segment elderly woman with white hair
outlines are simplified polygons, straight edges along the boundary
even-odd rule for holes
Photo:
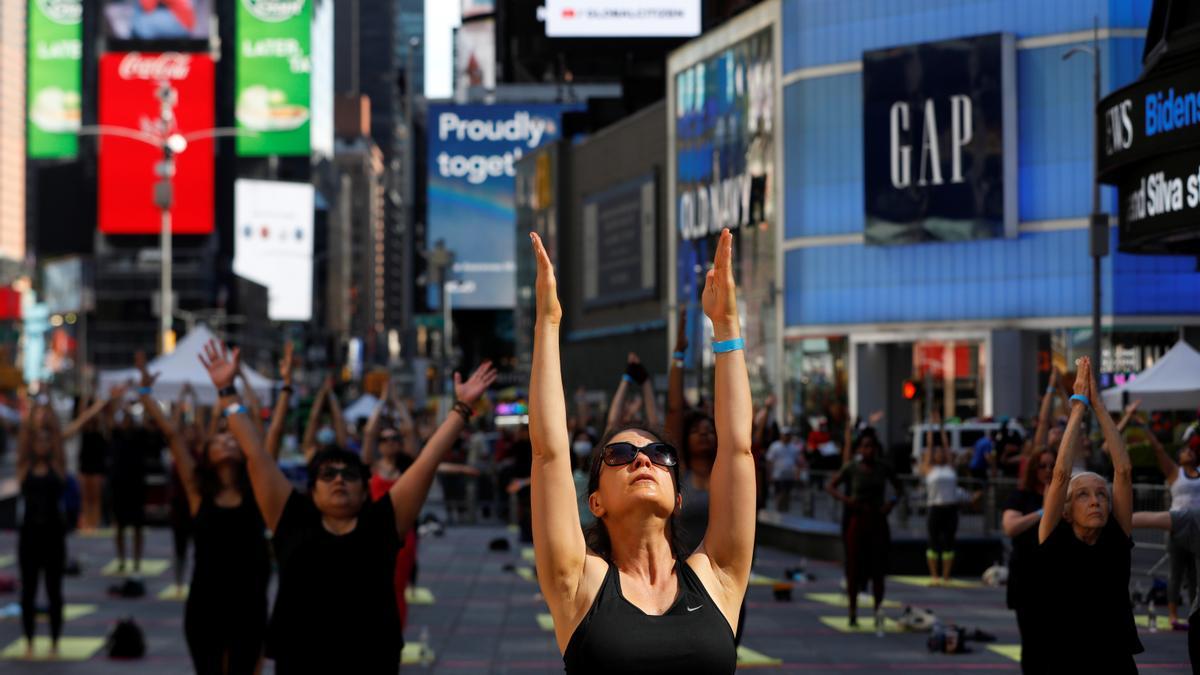
[[[1042,634],[1054,643],[1047,660],[1045,672],[1072,672],[1137,673],[1133,655],[1144,651],[1137,634],[1129,598],[1132,540],[1132,468],[1123,440],[1104,405],[1087,357],[1077,360],[1078,370],[1070,403],[1072,410],[1049,487],[1045,491],[1044,512],[1039,525],[1039,566],[1043,589]],[[1090,471],[1072,474],[1071,469],[1085,413],[1091,408],[1095,413],[1113,461],[1114,479],[1111,488],[1103,477]]]

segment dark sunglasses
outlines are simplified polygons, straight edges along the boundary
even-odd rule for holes
[[[333,466],[324,466],[319,471],[317,476],[318,480],[325,482],[333,482],[339,475],[347,482],[355,482],[361,480],[361,476],[356,469],[349,467],[338,468]]]
[[[611,466],[622,466],[632,463],[639,453],[645,454],[648,459],[654,464],[665,467],[675,467],[677,463],[677,456],[675,448],[667,443],[655,442],[639,447],[628,442],[618,442],[607,445],[604,449],[602,458],[605,464]]]
[[[379,438],[381,442],[398,441],[400,438],[398,434],[392,433],[385,433],[381,434]]]

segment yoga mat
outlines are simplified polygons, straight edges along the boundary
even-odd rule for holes
[[[552,632],[554,629],[554,621],[552,615],[548,613],[539,613],[536,618],[538,625],[543,631]]]
[[[433,650],[426,644],[419,642],[405,643],[403,648],[401,661],[402,665],[413,666],[422,664],[422,655],[430,664],[436,659]]]
[[[77,637],[64,637],[59,640],[59,653],[55,660],[66,661],[84,661],[89,659],[101,649],[105,642],[105,638]],[[26,641],[22,638],[17,640],[0,652],[0,659],[13,660],[20,660],[45,661],[49,660],[50,638],[46,636],[36,636],[34,642],[34,655],[30,658],[25,657]]]
[[[182,586],[172,583],[157,594],[157,598],[161,600],[174,601],[184,601],[188,598],[189,588],[186,584]]]
[[[523,560],[530,562],[535,562],[535,555],[533,547],[523,547],[521,551],[521,556]]]
[[[1021,645],[1017,644],[993,644],[987,646],[987,649],[993,652],[1017,662],[1019,662],[1021,657]]]
[[[146,577],[157,576],[167,571],[170,567],[170,562],[165,559],[148,559],[144,558],[141,562],[139,570],[135,573],[131,559],[127,563],[124,572],[118,572],[119,563],[117,559],[110,561],[101,571],[102,576],[117,577]]]
[[[515,569],[516,574],[527,581],[536,583],[536,576],[532,567],[520,566]]]
[[[783,583],[785,580],[769,577],[752,572],[750,576],[749,583],[750,586],[773,586],[778,583]]]
[[[809,593],[804,596],[811,600],[825,604],[838,607],[848,607],[848,599],[846,593]],[[874,600],[872,596],[861,592],[858,597],[858,605],[860,608],[865,607],[873,607]],[[901,607],[901,603],[893,600],[888,600],[884,599],[883,607],[888,608],[897,608]]]
[[[433,605],[435,602],[435,597],[430,589],[423,587],[409,587],[405,589],[405,597],[407,602],[411,605]]]
[[[1157,615],[1156,620],[1157,628],[1161,631],[1172,631],[1172,627],[1168,617],[1165,615]],[[1149,630],[1150,625],[1148,616],[1142,612],[1134,615],[1136,627]]]
[[[918,576],[890,576],[889,579],[902,584],[927,588],[933,587],[931,580],[928,576]],[[982,583],[977,581],[969,581],[952,578],[949,583],[938,587],[945,588],[971,589],[984,587]]]
[[[827,626],[843,633],[862,633],[871,634],[875,633],[874,617],[869,614],[859,616],[857,628],[850,627],[848,617],[844,616],[831,617],[827,616],[820,617],[820,621]],[[904,630],[894,621],[885,617],[884,622],[884,633],[900,633]]]
[[[781,659],[766,656],[766,655],[744,646],[739,646],[737,649],[737,664],[738,668],[769,667],[778,666],[782,664]]]

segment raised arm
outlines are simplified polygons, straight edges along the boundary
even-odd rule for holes
[[[368,419],[363,431],[362,448],[362,460],[368,467],[373,464],[378,441],[379,428],[381,423],[381,419],[390,399],[390,393],[391,383],[389,378],[385,383],[379,400]]]
[[[1117,424],[1118,431],[1123,432],[1131,421],[1132,421],[1141,403],[1141,399],[1136,399],[1126,406],[1125,406],[1122,417]]]
[[[106,400],[98,399],[84,410],[62,430],[62,436],[64,440],[78,434],[87,423],[89,421],[106,408],[112,399]],[[125,388],[121,387],[119,391],[119,395],[123,396],[125,392]]]
[[[753,408],[743,348],[715,354],[714,414],[717,437],[717,451],[710,483],[709,523],[702,546],[724,584],[728,599],[737,601],[734,607],[740,606],[749,577],[755,536],[756,501],[756,484],[751,425]],[[732,263],[732,235],[726,228],[720,235],[713,268],[708,271],[703,296],[703,308],[713,326],[715,344],[741,339],[740,325]]]
[[[1094,370],[1089,368],[1087,382],[1089,386],[1089,398],[1103,435],[1112,463],[1114,472],[1112,502],[1112,514],[1127,536],[1132,534],[1133,493],[1132,488],[1132,466],[1124,440],[1111,416],[1106,410]]]
[[[660,423],[655,393],[653,385],[653,378],[648,376],[642,383],[642,393],[643,403],[645,410],[647,425],[653,428],[658,428]]]
[[[143,408],[153,421],[165,438],[187,499],[190,513],[194,516],[198,511],[202,500],[195,478],[195,461],[185,444],[179,429],[178,423],[168,420],[150,391],[159,374],[148,373],[144,352],[139,352],[134,360],[141,377],[140,382],[139,395]]]
[[[919,475],[924,476],[928,475],[932,467],[931,461],[932,459],[932,452],[933,434],[932,425],[927,428],[925,436],[925,444],[920,461],[919,471]]]
[[[665,417],[665,430],[668,436],[675,443],[683,445],[684,420],[686,407],[686,402],[684,394],[684,363],[683,359],[688,347],[687,330],[687,308],[680,309],[675,345],[668,376],[667,407]]]
[[[567,430],[565,396],[562,382],[559,348],[562,311],[557,295],[554,269],[538,234],[530,234],[537,265],[534,351],[529,392],[529,431],[532,448],[531,497],[535,561],[539,586],[560,629],[556,631],[562,648],[574,627],[564,626],[579,614],[578,606],[587,550],[581,527],[570,463],[570,441]]]
[[[468,421],[472,408],[497,377],[491,362],[484,362],[467,381],[463,382],[459,373],[454,374],[456,400],[454,408],[426,444],[409,469],[405,471],[389,490],[389,496],[393,503],[397,529],[402,537],[415,522],[424,503],[439,465],[452,447]]]
[[[293,391],[293,382],[292,375],[294,366],[293,359],[293,343],[289,340],[284,343],[283,354],[279,366],[279,374],[283,385],[278,393],[267,434],[265,444],[267,452],[275,459],[279,457],[281,442],[286,423],[287,414],[290,408],[291,395]]]
[[[348,446],[349,436],[346,423],[340,403],[336,392],[332,387],[327,396],[327,401],[330,409],[331,423],[335,433],[336,441],[339,447],[345,448]]]
[[[1067,426],[1060,445],[1050,485],[1046,488],[1044,496],[1043,516],[1040,520],[1039,529],[1039,543],[1045,542],[1058,525],[1062,517],[1075,457],[1078,451],[1078,441],[1086,408],[1083,403],[1077,400],[1070,400],[1071,408]],[[1090,388],[1090,363],[1087,357],[1083,357],[1077,361],[1078,370],[1075,378],[1074,389],[1076,394],[1086,396]]]
[[[221,410],[227,412],[228,427],[245,455],[247,467],[256,501],[267,528],[273,531],[277,526],[285,505],[293,489],[273,458],[262,445],[261,438],[256,432],[237,396],[221,397],[219,404]],[[233,385],[238,368],[239,349],[230,350],[222,343],[212,340],[204,347],[204,353],[199,358],[208,372],[214,386],[219,390]]]
[[[312,403],[302,442],[301,448],[307,462],[315,450],[315,440],[320,420],[321,413],[333,385],[332,375],[327,376]]]
[[[1032,452],[1036,453],[1046,445],[1051,421],[1053,414],[1053,406],[1054,398],[1057,392],[1058,374],[1057,368],[1052,366],[1049,383],[1043,396],[1038,416],[1037,424],[1033,440]]]
[[[623,420],[624,414],[625,400],[631,385],[631,377],[627,372],[622,375],[622,379],[614,395],[610,405],[606,423],[606,430],[614,428],[620,424]],[[632,352],[629,356],[631,361],[637,358]]]
[[[241,381],[243,385],[242,390],[249,416],[253,426],[261,438],[264,433],[263,423],[261,414],[262,408],[261,401],[243,371],[239,370],[238,377]]]

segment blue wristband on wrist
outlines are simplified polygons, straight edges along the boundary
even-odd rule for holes
[[[152,388],[147,386],[137,388],[137,393],[140,395],[152,395]]]
[[[1069,400],[1074,401],[1078,401],[1082,403],[1089,409],[1092,407],[1089,400],[1086,396],[1079,394],[1073,394]]]
[[[744,339],[739,337],[734,339],[723,341],[714,341],[712,344],[712,349],[715,354],[726,353],[734,351],[743,350],[745,346]]]
[[[222,413],[226,418],[236,414],[246,414],[247,410],[241,403],[234,403],[224,409]]]
[[[1036,513],[1038,514],[1039,518],[1044,516],[1044,509],[1039,509]]]
[[[626,373],[627,374],[623,374],[622,379],[626,382],[632,385],[636,386],[637,384],[636,380],[630,375]]]
[[[1055,388],[1051,386],[1048,386],[1045,391],[1046,394],[1050,394],[1054,392]]]
[[[686,355],[684,352],[673,352],[673,359],[677,361],[682,361],[685,359]]]

